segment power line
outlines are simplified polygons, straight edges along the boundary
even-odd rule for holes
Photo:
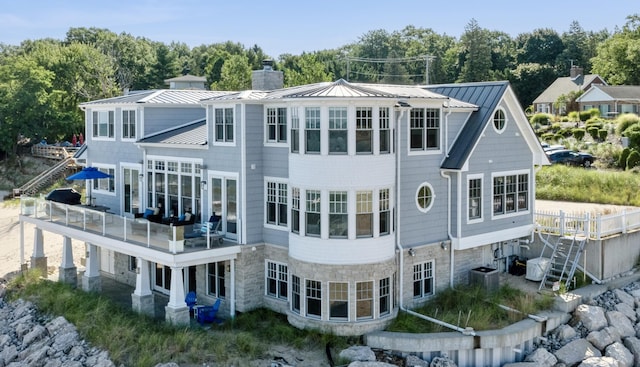
[[[349,75],[352,73],[350,69],[350,64],[352,61],[359,62],[380,64],[387,63],[404,63],[420,61],[425,61],[425,72],[424,76],[425,80],[425,84],[429,84],[429,63],[437,57],[430,55],[424,55],[422,56],[395,58],[369,58],[355,57],[343,56],[347,63],[347,69],[346,80],[349,81]],[[400,77],[404,76],[411,77],[421,76],[423,74],[402,75],[398,75],[378,73],[368,73],[356,72],[354,71],[355,74],[380,77]]]

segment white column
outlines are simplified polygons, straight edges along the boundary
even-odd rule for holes
[[[37,258],[44,257],[43,238],[43,236],[42,229],[36,227],[35,229],[34,227],[34,245],[32,257]]]
[[[99,270],[98,247],[95,245],[87,243],[87,247],[86,268],[85,277],[96,277],[100,275]]]
[[[133,294],[140,296],[147,296],[152,294],[151,290],[150,279],[150,262],[146,260],[141,258],[137,258],[137,263],[136,286]]]
[[[235,317],[235,306],[236,302],[235,285],[235,259],[232,258],[230,261],[230,270],[231,275],[230,284],[230,317],[233,318]]]
[[[61,266],[63,268],[70,268],[75,267],[73,257],[72,241],[70,237],[66,236],[63,236],[63,244]]]
[[[186,307],[184,287],[183,272],[182,274],[183,267],[172,267],[171,278],[170,294],[170,298],[167,306],[173,308],[179,308]]]

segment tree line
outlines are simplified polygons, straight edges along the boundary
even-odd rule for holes
[[[117,34],[106,29],[92,28],[70,28],[63,40],[50,39],[26,40],[19,45],[0,44],[0,153],[3,157],[14,158],[21,143],[47,138],[51,142],[67,140],[75,133],[84,132],[84,113],[77,107],[82,102],[121,95],[124,89],[141,90],[166,88],[164,80],[188,73],[206,77],[208,87],[213,90],[242,90],[251,88],[251,71],[260,69],[264,59],[274,59],[274,69],[283,71],[285,87],[341,79],[356,82],[402,84],[432,84],[508,80],[525,108],[558,77],[568,76],[571,65],[582,67],[585,74],[599,74],[611,85],[640,85],[640,15],[627,16],[626,24],[612,31],[585,31],[576,20],[570,24],[569,31],[559,34],[551,29],[538,29],[513,38],[506,33],[482,28],[474,18],[466,26],[460,39],[425,28],[408,26],[399,31],[373,30],[364,34],[356,42],[332,49],[303,53],[299,55],[283,54],[275,58],[268,55],[257,45],[248,48],[232,41],[192,47],[180,42],[163,43],[125,33]]]

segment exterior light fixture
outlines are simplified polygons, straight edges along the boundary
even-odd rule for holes
[[[409,255],[413,257],[414,255],[415,257],[415,250],[412,248],[411,247],[408,251]]]

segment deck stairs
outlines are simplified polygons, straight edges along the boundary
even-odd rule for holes
[[[539,291],[549,291],[558,292],[563,284],[569,291],[576,269],[585,270],[578,264],[588,239],[577,228],[573,234],[561,236],[553,243],[549,240],[551,236],[540,236],[544,245],[540,257],[543,258],[550,258],[549,263],[545,270],[539,287]]]
[[[17,197],[24,194],[25,195],[33,196],[39,192],[39,191],[47,186],[52,184],[59,179],[66,176],[67,170],[75,165],[74,157],[68,156],[55,164],[55,165],[46,170],[30,180],[19,188],[13,188],[13,196]]]

